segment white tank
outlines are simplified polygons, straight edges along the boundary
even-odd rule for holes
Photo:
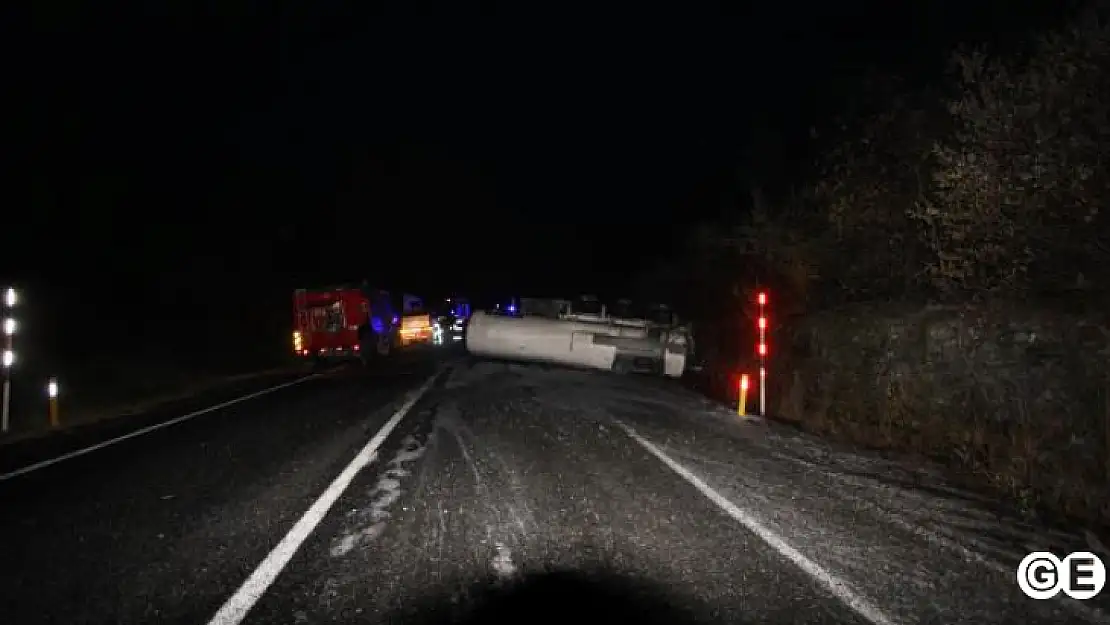
[[[623,360],[654,360],[659,364],[663,374],[672,377],[680,377],[685,366],[685,336],[665,332],[654,338],[648,336],[648,330],[641,327],[630,327],[611,324],[539,317],[512,317],[476,312],[471,316],[465,336],[467,351],[475,356],[531,362],[544,362],[603,370],[612,370],[620,355]]]

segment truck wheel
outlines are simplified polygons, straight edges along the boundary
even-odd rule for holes
[[[631,358],[626,356],[616,356],[610,369],[615,373],[621,375],[625,375],[631,373],[633,369],[633,363]]]

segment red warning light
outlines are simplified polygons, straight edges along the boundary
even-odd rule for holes
[[[767,319],[764,317],[760,317],[758,320],[758,325],[759,329],[763,330],[767,328]]]
[[[758,345],[758,352],[760,356],[766,356],[767,354],[767,345],[762,343]]]
[[[765,305],[767,302],[767,297],[765,292],[759,292],[757,298],[758,304],[761,305]]]

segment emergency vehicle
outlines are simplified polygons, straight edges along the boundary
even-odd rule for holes
[[[292,345],[295,356],[314,362],[333,360],[356,359],[366,360],[389,355],[399,330],[398,316],[394,312],[388,291],[364,287],[337,286],[327,288],[295,290],[293,296],[294,312]]]
[[[435,326],[432,314],[425,309],[423,299],[413,294],[403,293],[401,299],[401,311],[398,331],[396,337],[396,346],[402,348],[433,343]]]
[[[399,335],[399,346],[404,347],[422,344],[429,344],[433,342],[434,326],[431,313],[422,312],[402,315]]]

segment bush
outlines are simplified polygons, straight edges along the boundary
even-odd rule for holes
[[[951,59],[958,74],[958,96],[948,107],[954,128],[931,151],[935,164],[928,193],[907,212],[921,226],[918,236],[930,253],[925,265],[927,281],[934,291],[946,297],[963,299],[996,291],[1014,296],[1058,291],[1067,287],[1105,288],[1110,277],[1110,250],[1104,242],[1108,221],[1098,207],[1110,198],[1110,176],[1106,176],[1110,93],[1110,25],[1096,7],[1067,29],[1041,38],[1034,54],[1024,63],[990,57],[982,51],[960,51]]]
[[[774,389],[782,404],[779,414],[810,429],[874,448],[907,451],[942,462],[965,482],[985,484],[1028,509],[1054,510],[1091,523],[1110,523],[1110,503],[1104,495],[1110,488],[1110,420],[1105,362],[1110,354],[1110,332],[1104,315],[1072,315],[987,300],[973,305],[920,307],[901,304],[861,304],[824,314],[813,315],[791,328],[793,349],[784,354],[779,366],[793,374]]]

